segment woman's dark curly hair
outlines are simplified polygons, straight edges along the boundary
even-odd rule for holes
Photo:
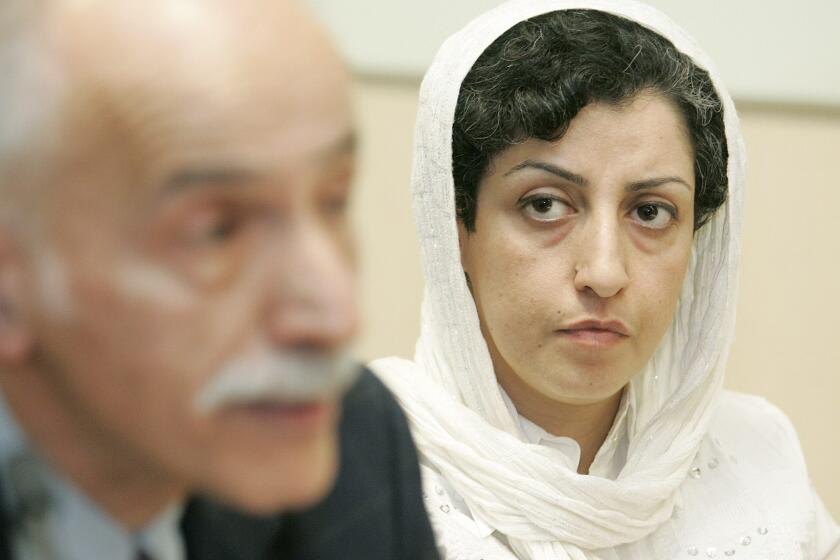
[[[675,48],[667,39],[636,23],[608,13],[592,10],[568,10],[549,13],[520,22],[496,39],[480,56],[461,85],[453,129],[453,174],[458,215],[468,230],[474,230],[478,186],[494,157],[509,146],[533,138],[552,141],[560,138],[579,111],[590,102],[620,104],[645,91],[657,92],[671,100],[683,115],[695,154],[695,196],[694,229],[699,229],[726,199],[728,151],[724,131],[722,106],[707,72]]]

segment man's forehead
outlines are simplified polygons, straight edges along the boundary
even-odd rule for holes
[[[174,148],[196,149],[202,157],[231,156],[230,146],[266,143],[266,152],[291,154],[298,145],[331,143],[350,129],[346,70],[329,43],[314,23],[291,2],[256,0],[151,0],[140,3],[108,0],[59,0],[66,8],[54,25],[63,33],[57,40],[66,67],[75,75],[78,104],[86,108],[79,123],[93,117],[130,138],[145,159],[159,157]]]
[[[267,160],[257,161],[253,159],[220,158],[209,161],[182,162],[180,166],[172,167],[171,172],[160,181],[162,187],[159,192],[159,197],[165,197],[195,189],[210,186],[233,186],[258,183],[272,178],[276,161]],[[350,130],[331,143],[325,143],[321,148],[306,154],[308,161],[300,162],[312,169],[329,168],[335,161],[355,155],[356,135]]]
[[[100,80],[146,79],[178,76],[183,73],[187,80],[214,72],[229,73],[232,66],[238,68],[240,73],[258,72],[269,67],[274,71],[293,70],[304,66],[303,60],[328,59],[332,52],[321,31],[301,8],[291,1],[239,0],[145,0],[141,2],[102,0],[51,0],[56,6],[48,19],[49,34],[59,53],[76,69]]]

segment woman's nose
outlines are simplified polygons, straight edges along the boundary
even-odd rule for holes
[[[630,283],[622,243],[620,225],[615,217],[592,216],[583,226],[577,248],[574,283],[577,291],[590,291],[602,298],[610,298],[620,293]]]

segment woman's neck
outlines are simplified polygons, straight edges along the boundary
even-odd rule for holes
[[[519,414],[553,435],[572,438],[579,444],[581,453],[577,471],[582,474],[587,474],[599,450],[603,444],[613,424],[621,402],[622,390],[604,400],[588,403],[572,404],[559,401],[538,393],[515,376],[505,377],[499,376],[499,382],[516,407]]]

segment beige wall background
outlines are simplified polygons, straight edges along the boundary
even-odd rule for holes
[[[710,2],[678,0],[644,0],[681,24],[706,50],[719,69],[728,88],[736,97],[754,100],[836,105],[840,96],[840,73],[826,70],[836,67],[836,54],[840,49],[840,37],[835,28],[840,15],[840,3],[835,0],[800,0],[794,7],[789,0],[743,0]],[[423,75],[443,41],[475,17],[501,4],[503,0],[356,0],[351,2],[334,0],[304,0],[331,30],[338,44],[353,68],[365,74],[416,79]]]
[[[727,385],[732,389],[763,395],[787,413],[798,430],[815,486],[836,518],[840,521],[840,435],[840,296],[840,181],[837,166],[840,155],[840,110],[743,104],[739,105],[748,152],[747,216],[744,230],[741,287],[736,338],[730,359]],[[417,83],[358,79],[354,90],[361,140],[361,162],[354,210],[359,234],[365,328],[357,350],[364,359],[392,355],[411,357],[419,329],[419,312],[423,286],[410,197],[411,149],[418,91]]]

